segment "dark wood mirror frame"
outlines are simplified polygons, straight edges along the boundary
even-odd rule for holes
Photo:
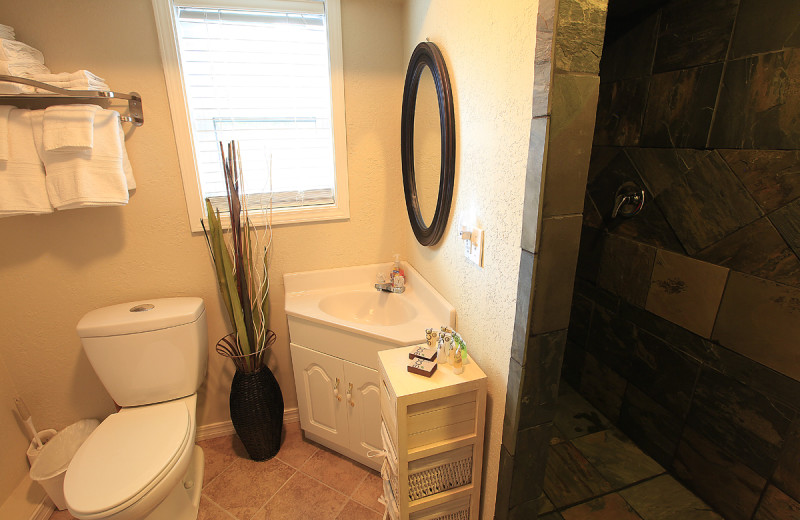
[[[403,97],[401,123],[401,152],[403,179],[406,205],[411,225],[415,235],[420,244],[427,246],[436,244],[443,235],[449,216],[453,193],[455,164],[455,130],[453,100],[447,68],[441,53],[435,44],[428,42],[421,42],[415,49],[410,59],[405,81]],[[421,215],[417,191],[414,167],[414,124],[417,92],[421,75],[426,65],[430,70],[436,87],[439,111],[439,119],[441,131],[441,166],[436,209],[430,225],[426,224]]]

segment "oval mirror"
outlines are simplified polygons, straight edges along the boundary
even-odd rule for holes
[[[411,56],[404,87],[401,128],[401,151],[404,187],[407,209],[411,225],[417,239],[423,245],[434,245],[440,240],[448,220],[453,190],[455,155],[455,129],[452,96],[446,67],[439,49],[433,43],[423,42],[418,45]]]

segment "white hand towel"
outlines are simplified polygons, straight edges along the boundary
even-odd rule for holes
[[[46,151],[60,150],[65,151],[73,151],[83,149],[91,149],[93,145],[94,122],[95,114],[100,107],[96,105],[89,105],[76,104],[52,106],[45,109],[43,120],[43,146]]]
[[[4,105],[0,107],[0,161],[7,161],[9,158],[9,147],[8,124],[8,118],[10,111],[16,107]]]
[[[34,61],[44,65],[44,56],[40,51],[24,43],[10,39],[0,38],[0,59],[12,62],[21,61]]]
[[[60,210],[95,206],[122,205],[128,203],[128,189],[123,161],[123,144],[120,138],[119,130],[120,126],[119,113],[113,110],[99,109],[95,112],[94,125],[93,148],[89,150],[65,151],[45,151],[43,143],[43,110],[34,111],[34,125],[38,125],[38,131],[34,132],[37,147],[45,164],[47,192],[52,206]]]
[[[0,24],[0,38],[11,40],[15,40],[15,30],[10,26]]]
[[[51,213],[53,209],[48,199],[44,167],[39,157],[34,139],[32,111],[21,109],[12,109],[8,116],[8,134],[9,160],[0,161],[0,217],[27,214],[36,214]]]

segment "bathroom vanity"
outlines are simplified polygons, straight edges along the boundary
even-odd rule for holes
[[[368,452],[382,450],[380,427],[380,378],[378,370],[378,352],[425,342],[425,328],[455,325],[455,309],[407,263],[401,262],[406,278],[406,290],[401,294],[378,291],[374,288],[377,273],[387,274],[391,268],[390,263],[288,274],[284,275],[286,298],[285,307],[289,325],[290,345],[301,427],[307,437],[374,469],[379,469],[382,459],[368,457]]]

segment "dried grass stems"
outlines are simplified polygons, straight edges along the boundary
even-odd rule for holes
[[[231,232],[225,233],[222,227],[219,210],[214,209],[209,198],[205,198],[209,225],[203,227],[215,267],[219,286],[234,332],[221,340],[217,345],[217,352],[232,359],[238,369],[247,372],[255,372],[263,365],[266,351],[275,342],[275,335],[269,328],[269,266],[272,241],[271,212],[271,195],[267,205],[259,205],[258,209],[249,209],[245,190],[239,145],[235,140],[225,145],[220,141],[220,149],[226,186]],[[263,231],[259,233],[251,219],[251,214],[263,211],[266,223]]]

